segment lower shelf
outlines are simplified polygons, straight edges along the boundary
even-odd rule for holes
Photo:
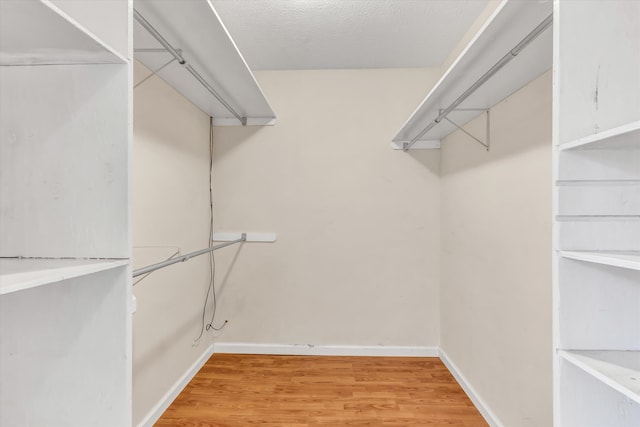
[[[0,295],[7,294],[68,279],[111,269],[129,264],[129,259],[40,259],[18,258],[0,258]]]
[[[640,404],[640,351],[578,351],[558,350],[559,356],[602,382],[636,402]]]

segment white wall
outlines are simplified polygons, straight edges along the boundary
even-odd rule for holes
[[[277,231],[278,241],[274,244],[249,244],[216,252],[221,315],[230,321],[218,340],[227,343],[257,343],[373,346],[437,346],[439,341],[439,204],[438,151],[415,151],[410,154],[390,150],[390,139],[437,79],[439,70],[385,70],[264,71],[255,74],[278,116],[277,126],[265,128],[215,128],[214,190],[217,231]]]
[[[492,152],[458,132],[444,141],[442,150],[401,152],[389,149],[390,139],[438,78],[438,70],[382,70],[264,71],[255,74],[279,118],[276,127],[215,128],[214,201],[216,231],[277,231],[277,243],[250,243],[216,251],[219,320],[230,322],[214,341],[228,343],[441,347],[505,426],[545,426],[551,423],[551,324],[550,269],[551,225],[550,74],[545,75],[492,109]],[[154,77],[136,89],[134,160],[134,246],[169,246],[135,250],[137,266],[169,256],[178,245],[183,253],[206,246],[208,211],[208,117]],[[199,330],[201,305],[207,284],[206,257],[157,272],[135,287],[139,307],[134,319],[134,423],[140,421],[203,353],[214,338],[210,334],[195,348],[190,345]],[[474,126],[484,135],[482,118]]]
[[[441,348],[504,426],[552,426],[551,257],[551,73],[547,72],[491,110],[491,152],[458,131],[443,141],[441,162],[442,243]],[[484,116],[468,127],[480,135],[484,135]]]
[[[208,242],[209,201],[208,197],[209,137],[209,118],[157,77],[152,77],[134,90],[133,196],[133,211],[134,269],[163,260],[179,249],[182,254],[206,247]],[[206,256],[193,259],[155,272],[134,287],[138,307],[133,319],[133,340],[133,421],[136,426],[157,405],[196,360],[202,356],[211,345],[211,335],[207,334],[198,347],[191,346],[200,329],[201,312],[208,281],[208,262]],[[134,81],[139,82],[149,72],[137,62]]]

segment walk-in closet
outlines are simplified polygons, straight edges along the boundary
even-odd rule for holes
[[[0,426],[131,427],[197,425],[236,426],[446,425],[508,427],[637,427],[640,423],[640,0],[0,0]]]

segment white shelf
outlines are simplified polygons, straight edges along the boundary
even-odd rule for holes
[[[554,203],[553,321],[554,361],[554,426],[590,426],[625,427],[640,426],[640,253],[640,96],[640,81],[637,77],[640,60],[640,2],[621,0],[586,2],[554,1],[553,129]]]
[[[560,144],[559,150],[582,149],[640,149],[640,121],[636,121],[628,124],[569,142]]]
[[[37,1],[33,0],[1,0],[0,5],[0,65],[42,65],[65,64],[127,63],[128,61],[50,2],[46,0]]]
[[[606,265],[624,268],[634,270],[640,270],[640,254],[611,253],[603,252],[570,251],[559,251],[559,255],[565,258],[582,261]]]
[[[219,17],[209,2],[205,0],[197,0],[186,2],[179,0],[156,1],[148,0],[136,0],[135,8],[184,58],[242,117],[247,117],[247,125],[271,125],[275,123],[275,114],[269,105],[253,75]],[[215,125],[240,125],[239,121],[206,89],[181,65],[174,61],[156,74],[206,113],[213,117]],[[152,71],[158,70],[174,58],[136,21],[134,27],[134,45],[135,57]]]
[[[446,108],[493,66],[500,59],[515,47],[519,42],[552,13],[552,2],[548,0],[542,1],[526,1],[504,0],[430,92],[409,119],[405,123],[393,139],[394,143],[399,146],[410,141],[439,115],[439,110]],[[458,108],[463,109],[488,109],[552,67],[552,31],[549,29],[540,35],[515,58],[466,99]],[[423,136],[420,140],[440,140],[455,130],[455,126],[444,120]],[[448,115],[450,119],[462,126],[482,113],[481,111],[455,111]]]
[[[79,259],[36,259],[14,258],[1,258],[0,263],[0,295],[7,294],[69,279],[111,269],[129,264],[129,260],[101,260]]]
[[[558,352],[561,357],[634,401],[640,404],[640,351],[575,351],[559,350]]]

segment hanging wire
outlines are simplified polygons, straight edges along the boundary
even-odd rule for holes
[[[198,345],[205,331],[213,330],[220,331],[225,327],[228,322],[226,319],[220,327],[214,327],[214,321],[217,310],[217,299],[215,287],[215,270],[216,272],[215,256],[213,252],[209,252],[209,261],[210,279],[203,307],[201,321],[201,328],[199,334],[193,341],[194,346]],[[214,227],[213,200],[212,170],[213,166],[213,118],[210,116],[209,139],[209,206],[210,210],[209,233],[208,237],[209,243],[213,241]],[[213,305],[210,319],[208,323],[205,323],[207,306],[210,295],[212,299]]]

